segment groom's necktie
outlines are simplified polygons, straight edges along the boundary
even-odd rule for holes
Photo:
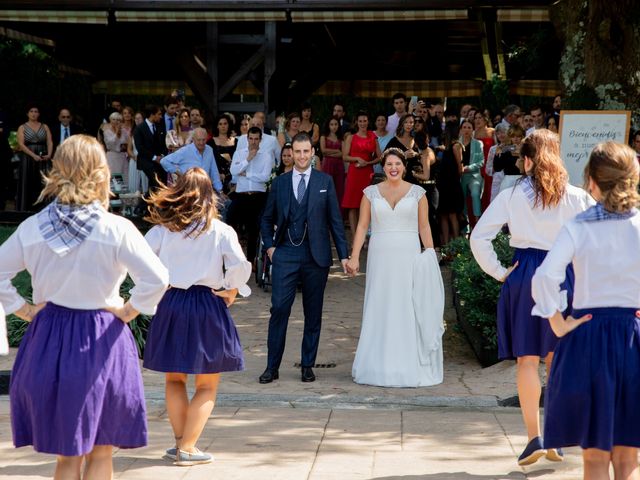
[[[297,190],[297,199],[298,203],[301,203],[303,199],[306,189],[305,178],[306,174],[302,173],[300,175],[300,179]]]
[[[68,127],[64,127],[64,136],[63,140],[66,140],[69,136],[69,129]]]

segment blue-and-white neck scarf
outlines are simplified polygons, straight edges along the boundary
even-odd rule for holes
[[[625,212],[611,212],[606,210],[602,204],[599,201],[597,204],[576,216],[576,220],[580,222],[593,222],[611,220],[622,220],[630,218],[637,214],[638,210],[635,208]]]
[[[93,229],[105,212],[103,207],[98,200],[86,205],[75,205],[63,204],[55,200],[37,214],[39,230],[51,250],[59,256],[63,257],[80,244],[90,235]]]
[[[528,201],[532,208],[535,208],[537,195],[534,185],[532,176],[527,176],[518,181],[523,190]]]

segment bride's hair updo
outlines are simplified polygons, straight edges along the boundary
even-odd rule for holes
[[[640,199],[637,190],[639,178],[639,168],[635,152],[629,146],[609,141],[596,145],[591,154],[585,170],[585,183],[590,177],[601,190],[602,196],[601,202],[606,210],[612,212],[625,212],[637,206]]]

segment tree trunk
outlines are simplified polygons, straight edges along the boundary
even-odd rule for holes
[[[563,53],[560,68],[560,79],[564,87],[566,100],[563,105],[572,108],[622,109],[637,110],[640,106],[640,27],[640,3],[635,0],[562,0],[551,8],[551,17],[559,37],[564,41]]]

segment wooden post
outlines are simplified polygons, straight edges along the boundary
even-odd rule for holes
[[[219,80],[218,75],[219,71],[218,66],[218,47],[219,31],[217,22],[208,22],[206,30],[206,61],[207,73],[213,84],[213,97],[210,103],[212,107],[213,115],[218,115],[219,105]]]

